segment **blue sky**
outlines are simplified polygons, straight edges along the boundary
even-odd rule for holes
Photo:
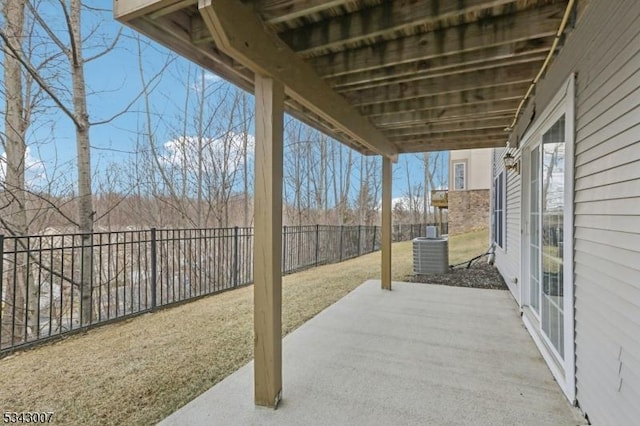
[[[92,48],[91,44],[103,45],[102,39],[111,40],[121,29],[122,33],[120,42],[114,50],[97,60],[86,65],[85,72],[87,86],[89,115],[92,122],[105,120],[122,111],[141,91],[137,51],[138,47],[134,32],[114,20],[110,12],[92,13],[83,14],[83,31],[85,35],[97,25],[98,30],[83,52],[85,57],[89,57],[103,47],[99,46]],[[43,124],[32,126],[30,137],[32,144],[30,154],[36,161],[42,161],[51,171],[54,163],[62,172],[65,178],[72,182],[75,174],[75,141],[74,128],[69,118],[58,112],[50,112],[41,120]],[[95,173],[99,173],[111,165],[122,163],[135,149],[138,130],[141,126],[142,116],[139,111],[142,102],[138,101],[129,111],[108,123],[91,127],[92,163]],[[151,102],[155,114],[154,118],[159,124],[157,137],[159,144],[171,140],[165,124],[175,120],[185,100],[185,78],[186,60],[174,57],[171,66],[159,76],[158,85],[152,96]],[[409,167],[411,175],[423,176],[421,156],[403,154],[394,168],[393,198],[403,197],[407,190],[405,167]],[[144,38],[142,61],[148,78],[158,72],[172,56],[170,51]],[[45,3],[45,13],[51,13],[50,24],[63,35],[61,22],[57,20],[55,6]],[[100,0],[91,3],[92,7],[111,10],[112,0]],[[442,153],[440,169],[447,168],[448,154]],[[446,180],[446,169],[441,175]]]

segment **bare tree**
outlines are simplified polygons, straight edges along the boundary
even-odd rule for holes
[[[146,164],[151,168],[149,173],[153,196],[169,211],[173,226],[227,226],[231,224],[244,224],[249,222],[248,183],[248,173],[249,152],[253,145],[253,139],[249,134],[252,117],[249,112],[248,101],[245,93],[202,69],[194,71],[190,64],[185,71],[178,70],[185,76],[185,94],[183,103],[176,106],[177,113],[176,126],[167,126],[165,133],[169,135],[163,142],[158,140],[158,128],[164,120],[156,119],[155,107],[149,90],[143,93],[144,137],[153,164]],[[141,58],[139,64],[140,79],[144,87],[149,85]],[[141,44],[138,40],[139,58],[142,57]],[[236,206],[242,197],[242,211]],[[244,191],[244,196],[235,197]]]
[[[249,202],[250,198],[249,189],[249,150],[250,146],[249,141],[249,131],[253,118],[253,114],[252,111],[256,110],[249,105],[247,93],[242,93],[241,97],[242,131],[242,136],[243,174],[242,178],[243,182],[243,226],[248,227],[252,222],[249,210]]]
[[[318,209],[325,214],[325,224],[327,221],[328,199],[328,186],[327,182],[328,164],[328,138],[323,134],[319,132],[316,132],[317,138],[317,143],[319,159],[317,173],[315,176],[314,182],[318,182],[318,186],[316,189],[316,201]]]
[[[331,175],[332,175],[332,184],[333,194],[337,217],[337,224],[341,225],[350,221],[349,214],[349,197],[351,190],[351,181],[354,163],[353,158],[353,151],[349,148],[345,147],[336,141],[331,140],[330,157],[328,162]]]
[[[424,219],[425,223],[430,223],[430,191],[434,189],[430,184],[432,180],[429,167],[430,161],[430,152],[428,151],[423,154],[424,180],[423,205]]]
[[[381,188],[381,183],[379,177],[379,173],[380,167],[377,160],[378,157],[370,156],[361,156],[360,167],[360,186],[357,198],[357,216],[360,224],[373,225],[377,221],[378,199]]]
[[[144,170],[146,185],[150,194],[164,206],[168,207],[172,212],[174,226],[184,224],[191,216],[182,207],[183,196],[186,192],[186,175],[177,178],[170,174],[174,170],[167,170],[163,162],[162,156],[156,138],[157,123],[154,123],[151,96],[152,92],[143,62],[143,53],[141,38],[136,36],[139,78],[142,84],[143,116],[144,122],[139,132],[144,141],[140,143],[139,150],[143,153],[140,160],[142,167],[138,170]],[[187,119],[183,117],[183,135],[187,130]],[[177,169],[183,173],[187,173],[187,166]],[[186,161],[187,156],[177,157],[178,161]],[[175,220],[175,213],[179,213],[179,220]],[[176,188],[182,181],[182,190]],[[191,221],[190,226],[196,226],[196,222]],[[185,140],[178,137],[178,143]],[[144,155],[149,150],[149,156]]]
[[[284,197],[287,202],[285,209],[288,213],[287,216],[292,217],[295,224],[299,226],[305,223],[309,220],[309,207],[305,195],[306,182],[308,181],[308,168],[307,170],[309,152],[308,148],[310,143],[309,134],[309,128],[299,121],[289,117],[285,126],[285,139],[286,141],[284,159],[285,166],[284,185]]]
[[[46,75],[25,56],[5,31],[0,31],[0,36],[8,49],[42,90],[47,93],[59,110],[71,120],[75,129],[77,161],[77,185],[76,218],[74,222],[79,232],[83,233],[82,244],[86,248],[82,250],[82,275],[80,291],[83,302],[81,316],[82,324],[90,324],[92,317],[92,304],[91,285],[92,267],[91,234],[93,230],[94,216],[92,189],[90,130],[92,125],[103,124],[126,112],[133,102],[114,117],[98,122],[91,122],[89,118],[84,68],[87,63],[102,57],[115,48],[120,36],[120,32],[106,45],[92,49],[92,56],[85,58],[83,54],[83,47],[88,41],[82,37],[82,0],[58,0],[58,11],[64,25],[62,32],[48,19],[42,15],[37,3],[25,2],[26,6],[42,32],[57,49],[59,53],[51,53],[52,57],[63,56],[69,65],[68,80],[71,86],[71,93],[68,93],[66,80],[53,79]],[[89,34],[94,35],[98,28],[91,28]]]
[[[305,191],[307,200],[307,204],[310,211],[308,223],[329,222],[328,189],[327,181],[328,177],[328,145],[331,143],[327,136],[315,130],[309,128],[307,134],[307,146],[305,150],[305,163],[306,185]]]
[[[430,199],[431,191],[436,189],[444,183],[442,178],[444,171],[441,163],[442,161],[442,152],[438,151],[436,152],[425,152],[421,158],[424,169],[424,189],[423,198],[424,218],[427,223],[435,222],[435,217],[431,215]]]
[[[6,104],[6,110],[4,122],[5,131],[3,140],[6,154],[6,163],[3,189],[6,196],[6,214],[3,214],[3,226],[18,237],[28,235],[28,226],[26,210],[25,171],[26,147],[25,137],[29,120],[25,115],[21,66],[13,52],[4,50],[4,81]],[[3,317],[2,329],[3,341],[7,342],[11,338],[13,344],[25,334],[25,317],[32,318],[35,311],[32,306],[26,307],[31,314],[25,315],[25,291],[33,292],[33,285],[29,285],[29,279],[26,267],[27,261],[25,253],[15,258],[18,280],[12,285],[8,285],[4,292],[5,300],[2,301]],[[4,31],[18,51],[22,50],[25,10],[24,0],[5,2],[2,10],[5,26]],[[11,331],[11,318],[15,318],[15,329]],[[32,296],[30,301],[37,300]],[[0,285],[5,286],[3,281]]]

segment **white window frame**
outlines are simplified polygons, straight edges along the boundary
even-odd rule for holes
[[[503,170],[496,175],[493,182],[493,188],[494,188],[491,201],[492,219],[492,241],[499,247],[504,250],[506,249],[506,188],[507,184],[506,183],[507,173]],[[497,197],[500,192],[501,206],[501,219],[500,224],[496,223],[498,219],[496,212]],[[500,242],[497,240],[497,236],[495,231],[499,228],[502,237]],[[502,175],[501,182],[502,184],[498,188],[498,182]]]
[[[541,142],[542,136],[561,116],[565,115],[565,147],[564,216],[563,229],[568,230],[564,234],[564,262],[563,266],[564,286],[563,312],[564,316],[563,330],[564,334],[564,359],[559,362],[546,340],[540,323],[536,321],[534,312],[527,306],[523,307],[524,312],[523,321],[562,391],[571,403],[575,403],[576,387],[575,364],[574,287],[573,261],[574,237],[574,156],[575,134],[575,74],[571,74],[566,83],[559,88],[558,92],[539,117],[523,137],[520,152]],[[525,191],[527,170],[525,160],[521,182],[522,212],[522,225],[528,223],[529,204],[525,199],[529,191]],[[529,249],[525,247],[526,238],[522,238],[521,273],[524,278],[528,272],[528,259]],[[521,290],[521,301],[524,306],[529,299],[529,289],[522,285]]]
[[[452,186],[454,191],[461,191],[466,190],[467,186],[467,162],[465,161],[453,161],[452,164],[453,173],[452,174],[453,180],[453,184]],[[457,165],[462,165],[463,171],[463,187],[459,189],[456,185],[456,166],[459,166]]]

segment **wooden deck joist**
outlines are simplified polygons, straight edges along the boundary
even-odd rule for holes
[[[523,11],[535,4],[516,0],[468,0],[463,2],[451,1],[434,2],[430,1],[415,1],[411,2],[387,1],[368,8],[363,8],[347,14],[341,15],[329,21],[322,21],[283,31],[279,34],[280,38],[293,48],[300,56],[305,58],[338,52],[363,44],[370,44],[372,39],[392,39],[400,36],[426,32],[459,25],[463,23],[468,25],[485,19],[497,10],[509,14]]]
[[[471,24],[467,26],[461,26],[379,42],[371,45],[314,58],[309,60],[316,72],[324,78],[359,72],[422,60],[428,60],[439,56],[474,50],[543,37],[553,36],[557,30],[562,16],[563,6],[554,4],[546,7],[526,11],[522,13],[497,17],[490,20],[484,25]]]
[[[518,104],[516,100],[510,101],[506,101],[497,103],[473,104],[456,107],[418,111],[413,111],[394,114],[382,115],[370,118],[373,124],[383,129],[403,128],[422,124],[448,122],[459,120],[463,120],[502,117],[512,117],[516,110]]]
[[[497,85],[481,86],[466,90],[428,94],[401,100],[365,105],[358,107],[362,114],[371,117],[382,115],[424,110],[463,106],[507,100],[521,99],[519,95],[524,87],[525,91],[531,82],[527,81],[508,85]]]
[[[422,134],[406,135],[399,134],[401,135],[392,136],[390,139],[395,141],[408,143],[414,141],[428,140],[435,138],[444,140],[445,139],[450,139],[451,141],[458,140],[465,138],[470,139],[475,138],[480,142],[487,137],[500,136],[506,141],[508,134],[503,127],[490,127],[485,129],[449,129],[445,131],[438,132],[436,131]]]
[[[385,85],[381,87],[348,92],[344,94],[351,104],[358,106],[380,103],[392,102],[405,99],[413,99],[424,94],[434,95],[472,90],[485,87],[499,87],[530,82],[529,78],[531,71],[539,67],[540,63],[527,63],[487,70],[472,71],[462,74],[417,80],[404,83]]]
[[[345,75],[326,80],[339,92],[344,93],[350,91],[381,87],[385,85],[438,77],[449,76],[488,69],[496,69],[502,67],[532,62],[542,63],[544,56],[551,44],[547,39],[542,39],[539,46],[521,52],[512,44],[496,46],[481,51],[464,52],[452,55],[445,55],[426,61],[419,61],[387,68],[380,68],[361,73]]]
[[[480,139],[476,138],[468,141],[461,139],[451,139],[451,138],[442,140],[438,139],[431,139],[419,142],[412,141],[401,145],[402,153],[421,153],[427,151],[441,151],[446,150],[447,147],[454,143],[461,149],[497,148],[505,147],[506,143],[506,134],[501,137],[484,138]]]
[[[435,123],[431,123],[420,125],[415,125],[411,127],[391,129],[385,132],[391,140],[396,140],[400,138],[417,136],[430,135],[437,133],[443,133],[456,134],[460,132],[496,129],[499,131],[504,131],[504,117],[489,118],[472,120],[454,120],[446,122]]]
[[[269,24],[275,24],[287,22],[291,25],[291,21],[295,22],[299,18],[305,17],[311,14],[322,12],[352,3],[357,3],[352,0],[257,0],[256,8]]]

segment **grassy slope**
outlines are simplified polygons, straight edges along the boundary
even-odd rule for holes
[[[0,360],[0,408],[4,411],[55,411],[54,422],[60,424],[153,424],[189,401],[249,361],[252,356],[252,287],[245,287],[94,330]],[[285,277],[283,285],[283,329],[288,333],[368,279],[379,277],[379,252],[338,264],[327,265]],[[488,238],[487,232],[478,232],[450,239],[450,263],[457,263],[481,253],[486,249]],[[393,244],[394,281],[411,273],[412,242]]]

